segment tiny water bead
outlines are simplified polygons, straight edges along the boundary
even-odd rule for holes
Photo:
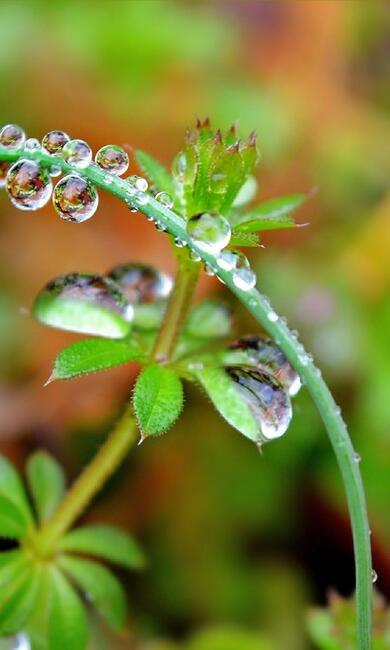
[[[233,350],[242,351],[247,357],[249,362],[271,374],[284,388],[288,390],[290,397],[295,396],[301,388],[301,381],[299,376],[291,365],[282,351],[270,338],[253,335],[254,336],[245,336],[230,344],[229,348]]]
[[[261,371],[250,366],[231,366],[224,369],[235,383],[242,396],[248,404],[251,411],[259,427],[259,432],[262,437],[266,441],[278,438],[285,433],[290,423],[292,416],[292,408],[290,399],[288,393],[279,382],[268,373]]]
[[[372,583],[374,584],[376,583],[378,579],[378,575],[376,571],[373,569],[371,573]]]
[[[194,215],[187,221],[187,232],[194,244],[201,250],[208,253],[214,254],[219,252],[228,245],[231,237],[231,230],[229,222],[221,215],[215,213],[206,212]]]
[[[57,278],[50,282],[46,286],[39,294],[34,304],[33,310],[35,318],[49,326],[82,333],[114,338],[122,338],[130,332],[130,323],[135,312],[118,285],[112,279],[94,274],[72,273]]]
[[[169,209],[172,209],[174,203],[170,195],[166,192],[158,192],[155,196],[155,198],[160,204]]]
[[[63,131],[59,130],[54,130],[49,132],[43,137],[42,142],[42,146],[46,152],[52,155],[56,155],[60,153],[65,145],[70,141],[70,137]]]
[[[240,252],[236,252],[236,260],[235,265],[233,271],[233,282],[235,286],[243,291],[248,291],[253,288],[256,284],[256,276],[255,272],[251,268],[249,262],[247,258],[244,254]]]
[[[92,153],[91,149],[88,144],[84,141],[80,139],[75,139],[67,142],[63,147],[61,153],[64,159],[67,163],[76,167],[82,169],[86,167],[91,163],[92,159]]]
[[[235,266],[237,262],[237,253],[229,250],[224,250],[226,251],[221,252],[217,259],[217,265],[222,269],[226,271],[231,271]]]
[[[7,174],[12,165],[12,163],[4,162],[0,162],[0,187],[5,187]]]
[[[6,189],[12,203],[18,208],[22,210],[35,210],[41,208],[49,201],[52,191],[52,184],[48,170],[32,160],[22,159],[17,162],[9,169],[6,180]]]
[[[132,263],[117,266],[110,270],[107,276],[118,284],[121,290],[131,304],[138,304],[154,302],[166,299],[171,292],[173,285],[173,281],[170,276],[148,265]]]
[[[127,171],[129,164],[129,158],[127,153],[122,147],[115,145],[106,145],[97,152],[95,157],[95,161],[98,166],[114,175],[122,175]]]
[[[146,192],[148,188],[148,183],[146,179],[142,177],[135,175],[131,175],[126,179],[130,186],[136,190],[140,192]]]
[[[95,186],[87,179],[83,178],[76,174],[70,174],[61,179],[55,187],[53,195],[53,201],[54,207],[61,218],[71,222],[80,223],[92,217],[96,211],[98,204],[98,194]]]
[[[8,124],[1,128],[0,133],[0,146],[9,149],[17,149],[23,147],[26,140],[25,133],[21,127],[12,124]]]
[[[29,151],[36,151],[40,149],[41,147],[41,145],[38,139],[34,138],[30,138],[26,140],[25,145],[25,149]]]

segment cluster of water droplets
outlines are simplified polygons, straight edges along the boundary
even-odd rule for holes
[[[40,321],[50,326],[81,333],[98,335],[110,338],[122,338],[128,335],[134,316],[136,306],[165,301],[172,289],[173,283],[171,277],[150,266],[135,263],[120,265],[108,271],[106,275],[83,273],[72,273],[58,277],[48,283],[38,295],[34,305],[34,315]]]

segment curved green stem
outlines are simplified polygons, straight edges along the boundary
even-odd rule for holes
[[[84,511],[90,502],[103,486],[109,476],[115,471],[126,455],[131,445],[135,442],[137,429],[131,406],[128,406],[109,436],[89,465],[85,469],[73,485],[62,502],[59,508],[32,540],[33,547],[40,556],[49,556],[55,549],[56,544],[61,537],[74,523]]]
[[[177,249],[177,257],[178,263],[174,287],[169,299],[166,310],[164,319],[159,331],[152,354],[156,361],[165,362],[169,360],[173,353],[176,340],[189,309],[200,271],[199,265],[191,260],[186,247]]]
[[[370,536],[363,485],[358,464],[355,459],[353,447],[340,411],[319,371],[296,338],[289,330],[285,322],[278,317],[271,307],[267,299],[255,289],[244,291],[235,285],[232,273],[218,268],[216,257],[201,250],[192,242],[186,232],[184,220],[150,196],[146,197],[143,193],[134,194],[127,182],[119,178],[106,180],[108,175],[94,164],[81,171],[73,168],[58,157],[52,157],[39,151],[33,152],[22,150],[12,152],[0,149],[0,160],[16,160],[22,157],[38,160],[45,165],[59,164],[64,172],[76,172],[89,179],[98,186],[134,207],[162,226],[174,237],[186,243],[219,277],[248,309],[280,347],[301,377],[317,406],[325,426],[339,465],[345,488],[352,527],[355,557],[356,579],[357,627],[358,650],[371,650],[371,610],[372,588]]]

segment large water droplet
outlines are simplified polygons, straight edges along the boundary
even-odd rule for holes
[[[231,237],[231,230],[229,222],[221,215],[213,213],[206,212],[192,216],[187,223],[187,232],[193,242],[200,250],[214,254],[220,251],[228,245]]]
[[[92,153],[91,149],[88,144],[84,141],[80,139],[74,139],[66,143],[63,147],[61,153],[65,161],[69,164],[81,169],[87,167],[91,163],[92,157]]]
[[[34,305],[34,316],[40,321],[50,326],[81,333],[98,335],[110,338],[120,338],[126,336],[129,332],[134,311],[117,284],[111,279],[97,275],[73,273],[59,277],[49,283],[39,294]]]
[[[244,254],[240,252],[235,252],[236,260],[235,265],[233,271],[233,282],[235,286],[243,291],[248,291],[254,287],[256,283],[256,275],[250,266],[249,262],[247,258]]]
[[[243,352],[249,361],[261,369],[269,373],[282,384],[282,386],[288,390],[290,396],[295,396],[301,387],[301,381],[299,376],[291,365],[282,351],[270,338],[252,335],[254,336],[245,336],[230,344],[230,349]]]
[[[60,217],[68,221],[79,223],[84,221],[92,217],[96,211],[98,204],[98,194],[94,185],[87,179],[81,177],[76,174],[70,174],[61,179],[55,187],[53,195],[53,203],[56,210]]]
[[[184,177],[187,166],[186,156],[183,152],[179,152],[175,158],[172,164],[172,172],[177,181],[182,182],[184,181]]]
[[[70,141],[69,137],[64,131],[58,130],[54,130],[49,132],[43,137],[42,142],[42,146],[47,153],[52,155],[56,155],[60,153],[65,145]]]
[[[16,125],[8,124],[0,129],[0,146],[9,149],[17,149],[23,147],[25,140],[25,134],[22,128]]]
[[[237,262],[238,253],[228,250],[226,250],[221,252],[217,259],[217,265],[222,269],[226,271],[231,271],[235,266]]]
[[[131,175],[126,179],[129,184],[133,189],[138,191],[141,192],[146,192],[148,188],[148,183],[146,179],[142,177],[135,175]]]
[[[5,187],[7,174],[12,165],[12,163],[4,162],[6,161],[1,161],[0,164],[0,187]]]
[[[247,402],[258,425],[260,434],[265,441],[275,439],[283,435],[286,431],[291,420],[292,414],[291,402],[288,393],[277,380],[273,378],[270,374],[248,366],[234,366],[225,368],[226,371],[236,384],[237,388]]]
[[[31,160],[23,159],[18,161],[12,166],[8,172],[6,180],[6,189],[12,203],[18,208],[24,210],[35,210],[41,208],[49,201],[52,191],[52,184],[48,170],[44,167],[40,167],[38,163]]]
[[[131,304],[148,303],[166,299],[172,290],[173,282],[170,276],[148,265],[132,263],[117,266],[109,271],[108,276],[118,284],[121,290]]]
[[[115,175],[122,175],[127,171],[129,164],[129,158],[127,153],[122,147],[115,145],[106,145],[97,152],[95,158],[95,162],[103,169]]]
[[[174,203],[170,195],[166,192],[158,192],[155,196],[155,198],[160,204],[169,209],[173,207]]]

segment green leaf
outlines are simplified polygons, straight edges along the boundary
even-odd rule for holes
[[[168,193],[173,198],[174,191],[173,180],[171,175],[167,169],[158,161],[148,154],[138,149],[135,154],[136,159],[139,166],[143,172],[157,189]]]
[[[47,564],[42,571],[40,577],[38,594],[36,594],[35,607],[24,628],[31,644],[32,650],[48,650],[48,630],[51,605],[52,592],[51,571]]]
[[[192,373],[203,387],[207,393],[215,407],[221,415],[229,424],[251,440],[259,442],[259,428],[253,415],[247,403],[236,388],[234,383],[221,367],[206,366],[202,368],[195,368]]]
[[[13,584],[26,569],[30,561],[29,557],[24,549],[17,549],[0,553],[0,593],[2,594],[9,584]]]
[[[180,414],[183,407],[183,394],[182,383],[176,374],[170,369],[156,364],[152,364],[144,369],[139,376],[135,386],[133,399],[136,415],[142,432],[144,436],[161,434],[171,427]]]
[[[206,300],[195,307],[191,312],[186,322],[185,328],[185,332],[190,335],[197,338],[219,338],[228,336],[231,332],[232,326],[231,310],[225,303],[215,300]]]
[[[289,196],[270,200],[259,205],[249,212],[239,218],[239,222],[235,226],[233,233],[244,232],[254,232],[275,229],[295,227],[296,225],[291,213],[297,209],[307,197],[301,193]]]
[[[240,246],[243,247],[255,247],[259,246],[260,240],[259,236],[253,233],[233,230],[229,245],[229,246],[234,247]]]
[[[25,533],[33,524],[33,518],[31,510],[23,484],[17,472],[10,462],[2,456],[0,456],[0,496],[4,508],[0,508],[0,516],[3,511],[5,517],[4,524],[10,517],[15,519],[15,524],[19,532]],[[0,536],[1,534],[1,526],[0,528]]]
[[[115,340],[103,338],[99,339],[92,338],[79,341],[63,349],[57,356],[49,382],[59,379],[68,379],[93,372],[97,372],[103,370],[125,363],[143,358],[143,352],[138,343],[134,338],[121,340]]]
[[[50,589],[49,600],[50,606],[48,632],[49,644],[50,650],[85,650],[87,643],[88,632],[86,615],[84,607],[80,598],[68,581],[59,570],[55,568],[51,568],[50,573]]]
[[[99,612],[115,630],[119,630],[123,628],[126,620],[127,610],[127,605],[125,593],[120,583],[117,579],[108,569],[94,561],[70,557],[65,555],[60,557],[59,564],[74,580],[91,601]]]
[[[60,549],[66,551],[86,553],[106,559],[108,561],[130,569],[135,569],[142,568],[146,562],[142,551],[133,537],[121,530],[112,526],[104,525],[92,525],[74,529],[65,535],[60,542]]]
[[[28,569],[18,580],[13,581],[12,590],[7,592],[2,592],[0,603],[0,634],[6,636],[14,634],[18,632],[22,629],[34,610],[39,589],[41,574],[41,569],[31,564]]]
[[[167,304],[165,300],[154,302],[152,303],[134,304],[134,317],[132,323],[135,328],[145,331],[152,331],[158,329],[162,321],[166,308]]]
[[[276,646],[269,640],[261,636],[254,632],[243,630],[230,626],[218,627],[204,630],[195,634],[186,647],[189,650],[276,650]]]
[[[15,539],[22,539],[27,532],[29,528],[23,515],[15,503],[5,496],[0,494],[0,537]]]
[[[65,478],[63,470],[59,463],[49,454],[43,450],[36,452],[29,457],[27,464],[27,478],[37,514],[41,523],[47,520],[54,512],[63,498],[65,491]]]

